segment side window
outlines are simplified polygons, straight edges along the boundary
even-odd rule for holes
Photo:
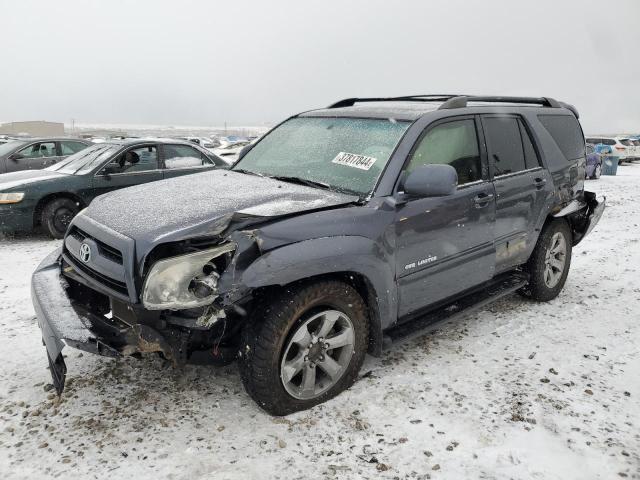
[[[494,175],[496,176],[515,173],[526,169],[525,159],[519,124],[519,120],[514,117],[485,117],[483,120],[490,158],[494,164]]]
[[[62,155],[65,156],[71,155],[80,151],[88,146],[80,142],[67,141],[60,142],[61,147]]]
[[[187,145],[164,145],[165,168],[169,169],[188,168],[211,166],[212,162],[197,150]]]
[[[540,162],[536,152],[529,134],[522,120],[519,118],[518,122],[520,129],[522,141],[524,149],[525,159],[525,165],[527,169],[536,168],[540,166]]]
[[[584,147],[585,141],[581,130],[577,120],[573,115],[538,115],[538,119],[549,133],[568,161],[584,157]]]
[[[410,172],[417,167],[430,164],[447,164],[452,166],[457,170],[459,185],[476,181],[482,179],[482,171],[476,130],[474,120],[466,119],[444,123],[429,130],[419,142],[412,155],[406,170]]]
[[[117,157],[104,167],[112,174],[131,173],[138,172],[149,171],[158,169],[158,159],[156,146],[144,146],[130,149]]]
[[[29,146],[17,152],[22,158],[40,158],[57,156],[55,142],[45,142],[41,143],[37,143]]]

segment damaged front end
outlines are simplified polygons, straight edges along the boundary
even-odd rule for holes
[[[228,239],[215,238],[203,246],[200,242],[184,241],[163,245],[152,252],[144,262],[144,281],[140,280],[139,303],[127,301],[102,291],[84,275],[65,246],[49,255],[34,273],[32,280],[32,298],[47,351],[54,386],[59,395],[64,390],[66,366],[61,352],[65,345],[96,354],[107,356],[138,356],[145,353],[158,353],[178,368],[187,363],[202,363],[225,364],[235,358],[238,347],[234,344],[246,314],[242,304],[251,301],[250,291],[236,283],[237,264],[254,260],[260,251],[251,232],[234,232]]]

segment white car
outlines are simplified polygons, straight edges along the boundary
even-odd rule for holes
[[[212,152],[221,158],[226,162],[232,164],[237,160],[240,153],[243,148],[252,142],[236,142],[234,143],[227,144],[214,149]]]
[[[596,137],[586,137],[586,143],[590,143],[595,145],[602,144],[611,146],[613,154],[619,157],[619,163],[632,160],[640,157],[640,152],[636,154],[636,147],[630,139],[625,137],[613,136],[611,137],[600,136]]]

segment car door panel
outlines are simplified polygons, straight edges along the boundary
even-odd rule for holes
[[[420,199],[409,202],[396,213],[396,250],[399,297],[399,317],[404,317],[429,305],[468,289],[492,278],[494,271],[495,250],[493,240],[493,228],[495,217],[494,189],[492,183],[483,181],[479,184],[461,188],[452,196]],[[484,197],[486,202],[478,204],[476,200]]]
[[[427,127],[411,151],[403,176],[409,175],[414,166],[430,164],[448,164],[455,168],[458,175],[459,186],[454,194],[445,196],[410,199],[397,210],[395,221],[396,253],[396,274],[398,281],[398,317],[402,320],[410,319],[413,314],[431,305],[491,279],[494,274],[495,252],[494,242],[495,204],[495,191],[492,183],[489,179],[485,153],[479,142],[479,123],[475,117],[466,115],[437,122]]]
[[[529,254],[537,240],[539,224],[538,219],[544,214],[545,200],[552,190],[553,182],[548,172],[540,166],[540,161],[523,121],[519,116],[509,115],[484,115],[482,122],[487,144],[489,164],[492,173],[496,196],[495,246],[496,250],[496,273],[511,269],[526,262]]]

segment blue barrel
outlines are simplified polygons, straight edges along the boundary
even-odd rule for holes
[[[619,161],[619,157],[612,154],[612,150],[610,146],[602,144],[597,144],[595,147],[595,152],[601,156],[602,162],[602,175],[616,175]]]

